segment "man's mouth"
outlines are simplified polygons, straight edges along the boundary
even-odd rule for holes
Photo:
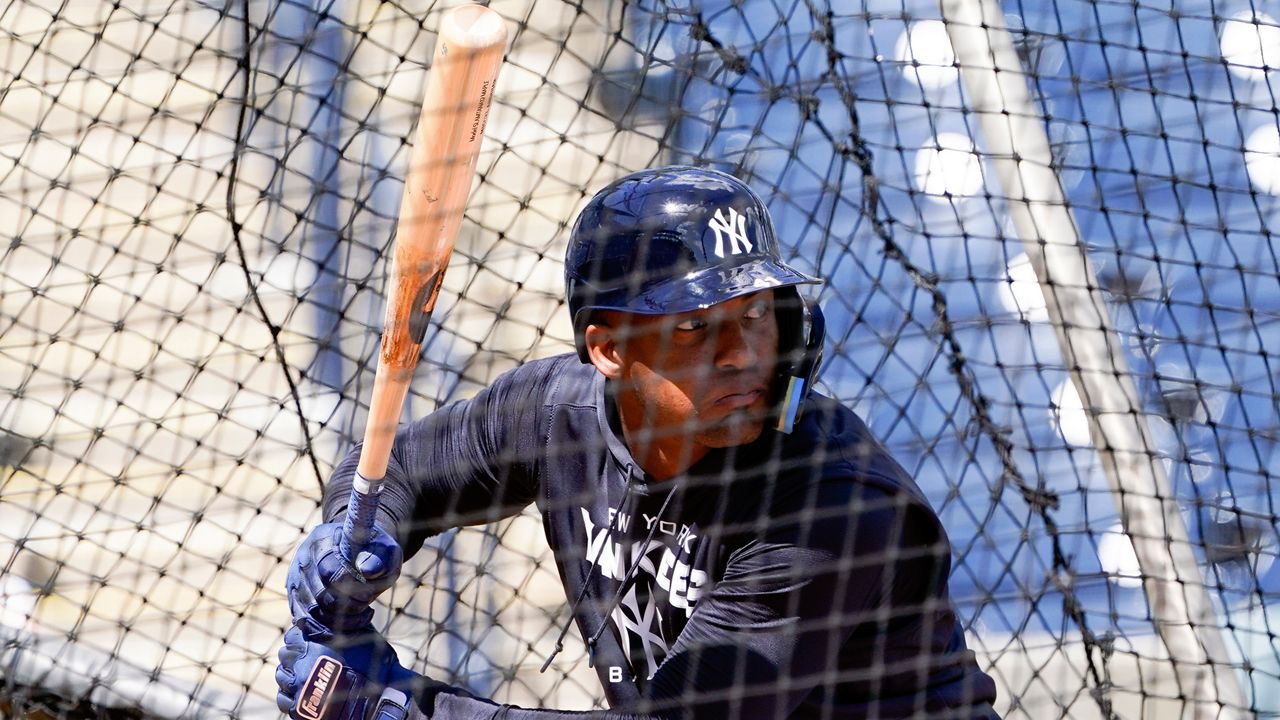
[[[740,392],[731,393],[723,395],[716,400],[714,404],[718,407],[729,409],[738,409],[748,407],[754,404],[760,399],[764,397],[765,391],[762,387],[752,389]]]

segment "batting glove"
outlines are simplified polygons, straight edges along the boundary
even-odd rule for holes
[[[316,527],[300,544],[287,575],[287,594],[292,617],[309,640],[325,642],[340,634],[360,630],[371,625],[373,611],[371,606],[376,598],[393,584],[399,575],[402,561],[402,550],[394,539],[382,529],[375,526],[369,541],[357,558],[354,567],[343,557],[338,547],[343,527],[342,523],[325,523]]]
[[[309,641],[296,623],[285,633],[283,646],[278,653],[280,662],[275,674],[278,687],[277,704],[280,710],[296,720],[405,720],[419,676],[401,666],[392,647],[370,627],[356,634],[339,636],[326,644]]]

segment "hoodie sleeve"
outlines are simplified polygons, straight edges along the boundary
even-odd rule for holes
[[[832,718],[991,717],[996,686],[971,660],[945,590],[951,550],[932,509],[910,493],[887,490],[855,480],[825,481],[816,488],[768,506],[768,528],[730,555],[722,580],[703,598],[649,685],[648,710],[663,717],[769,719],[792,717],[803,705]]]
[[[556,359],[530,363],[502,375],[474,397],[448,405],[400,429],[393,444],[376,522],[400,542],[407,556],[417,551],[426,538],[451,528],[481,524],[516,514],[533,500],[537,493],[536,456],[544,397],[558,378]],[[358,443],[336,468],[324,491],[324,516],[330,521],[343,518],[361,447]]]

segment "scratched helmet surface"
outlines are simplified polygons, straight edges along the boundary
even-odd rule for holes
[[[644,170],[619,179],[596,194],[579,215],[571,232],[565,259],[566,294],[580,356],[586,356],[583,335],[592,311],[604,309],[644,314],[669,314],[704,308],[754,291],[821,282],[783,263],[779,252],[776,233],[769,212],[760,197],[738,178],[716,170],[686,166],[671,166]]]

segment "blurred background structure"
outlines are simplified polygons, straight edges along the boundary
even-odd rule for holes
[[[859,412],[925,489],[949,531],[956,555],[950,586],[980,661],[999,684],[1007,718],[1165,718],[1203,714],[1177,635],[1219,647],[1198,660],[1234,717],[1280,717],[1280,537],[1280,256],[1280,6],[1248,0],[985,0],[982,24],[956,16],[962,3],[891,0],[492,0],[514,38],[498,86],[475,188],[405,416],[472,394],[506,368],[571,348],[560,264],[568,222],[593,191],[633,169],[677,161],[738,172],[767,199],[792,262],[829,280],[819,293],[830,326],[822,386]],[[362,429],[381,320],[383,283],[408,144],[443,2],[9,0],[0,7],[0,717],[275,717],[274,654],[288,618],[282,580],[293,547],[317,520],[321,483]],[[412,561],[378,616],[406,663],[505,702],[568,708],[600,707],[603,697],[579,644],[537,673],[568,610],[534,513],[436,538]],[[1103,429],[1116,413],[1074,353],[1100,340],[1140,447],[1114,443]],[[1051,179],[1052,203],[1010,183],[1019,164]],[[1154,493],[1134,493],[1133,476],[1107,470],[1114,452],[1137,460]],[[1177,585],[1195,627],[1151,599],[1162,585]],[[1097,322],[1083,329],[1060,320],[1070,298],[1086,298]],[[992,133],[1002,122],[1043,143],[1043,159]],[[1044,251],[1076,252],[1080,281],[1063,281]],[[1068,222],[1028,235],[1026,215],[1048,206]],[[1155,535],[1134,519],[1145,501],[1165,513]],[[1009,86],[992,96],[979,85],[995,66]],[[1080,245],[1046,242],[1052,231]]]

